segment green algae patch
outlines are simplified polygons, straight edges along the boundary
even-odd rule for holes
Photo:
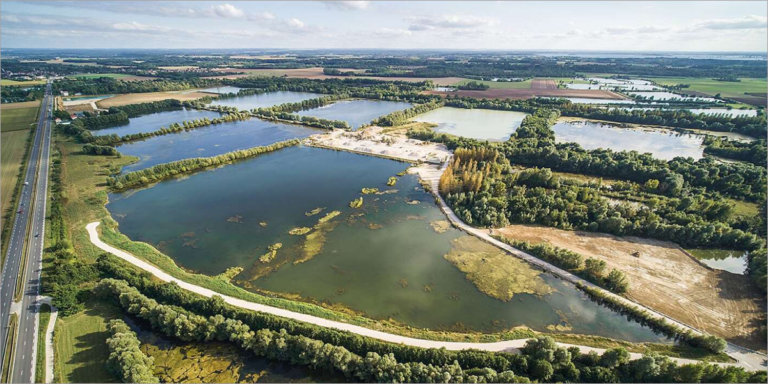
[[[222,343],[210,343],[203,347],[196,344],[165,347],[146,343],[142,343],[142,350],[148,355],[154,358],[155,367],[154,374],[162,382],[172,382],[179,383],[188,382],[211,383],[231,383],[254,382],[267,373],[266,369],[260,372],[248,372],[242,359],[235,348]]]
[[[392,186],[396,185],[397,181],[397,177],[390,177],[388,180],[387,184],[388,186]]]
[[[237,266],[235,267],[231,267],[229,268],[224,272],[216,276],[216,278],[224,281],[229,282],[235,277],[241,273],[243,272],[244,268],[242,267]]]
[[[312,228],[306,227],[298,227],[291,229],[288,233],[291,235],[304,235],[312,231]]]
[[[276,243],[274,244],[269,246],[268,248],[269,252],[263,255],[259,258],[259,261],[263,263],[268,263],[274,259],[279,249],[282,248],[282,243]]]
[[[480,291],[492,297],[507,302],[516,294],[527,293],[541,296],[552,293],[553,289],[541,277],[541,272],[534,269],[526,263],[485,242],[473,236],[462,236],[452,241],[452,250],[443,257],[465,274],[467,279],[473,283]]]
[[[319,207],[307,212],[305,212],[305,216],[310,217],[318,214],[326,208],[324,207]]]
[[[338,225],[338,221],[332,222],[325,221],[314,226],[315,230],[307,235],[301,249],[301,257],[294,261],[294,264],[299,264],[310,260],[322,252],[323,247],[327,239],[327,234],[335,229],[336,225]],[[327,214],[329,215],[334,212]]]
[[[451,227],[451,223],[449,221],[445,220],[437,220],[439,221],[434,221],[430,222],[430,225],[436,233],[443,233],[447,232],[450,228]]]
[[[359,197],[359,198],[352,201],[349,205],[352,208],[359,208],[362,206],[363,202],[363,197]]]
[[[361,193],[365,195],[369,194],[373,194],[378,192],[380,190],[377,188],[362,188]]]
[[[318,225],[320,225],[325,223],[332,219],[341,214],[341,212],[337,210],[328,213],[323,217],[318,220]]]

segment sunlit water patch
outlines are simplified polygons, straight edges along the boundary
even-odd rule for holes
[[[392,319],[416,327],[462,331],[501,331],[522,324],[538,330],[600,335],[633,341],[659,341],[664,338],[589,299],[572,285],[522,263],[505,264],[502,268],[518,268],[518,273],[489,274],[486,282],[472,274],[484,269],[458,267],[463,257],[478,258],[488,251],[467,249],[467,235],[451,227],[429,193],[424,192],[415,175],[398,176],[395,186],[387,186],[388,178],[404,170],[407,164],[378,158],[307,147],[292,147],[214,170],[197,173],[182,180],[167,180],[147,189],[111,195],[108,208],[124,233],[134,240],[149,242],[187,269],[216,276],[233,267],[239,267],[232,282],[247,289],[348,308],[376,319]],[[361,196],[364,200],[358,209],[349,205]],[[362,188],[378,188],[378,192],[361,194]],[[457,260],[455,252],[470,252]]]
[[[150,132],[156,131],[163,127],[168,127],[173,123],[183,123],[181,122],[207,118],[211,120],[222,116],[220,113],[211,111],[190,109],[183,109],[181,110],[169,111],[154,113],[137,117],[130,118],[129,124],[116,127],[96,130],[91,131],[95,135],[103,135],[116,134],[120,136],[131,134]]]
[[[271,144],[276,142],[294,138],[303,138],[321,131],[300,126],[277,123],[252,118],[244,121],[238,121],[208,126],[178,133],[148,138],[143,140],[129,142],[118,146],[118,150],[124,155],[138,156],[140,160],[123,168],[123,172],[131,171],[146,168],[158,164],[189,158],[214,156],[236,150]]]
[[[708,266],[714,269],[722,270],[737,274],[744,274],[747,269],[747,252],[718,249],[692,249],[687,251]]]
[[[232,93],[236,94],[243,88],[232,86],[221,86],[219,87],[215,87],[198,90],[201,92],[204,92],[221,94],[225,94]]]
[[[305,100],[319,98],[325,95],[305,92],[278,91],[273,92],[228,98],[213,101],[211,105],[218,105],[237,108],[240,110],[250,110],[256,108],[264,108],[282,104],[299,102]]]
[[[403,110],[411,107],[412,103],[391,101],[371,100],[351,100],[347,101],[340,101],[330,105],[303,111],[297,113],[302,116],[309,116],[333,120],[340,120],[348,122],[350,126],[354,129],[368,123],[377,118],[399,110]]]
[[[501,111],[482,109],[470,109],[443,107],[418,116],[413,120],[421,122],[437,123],[436,131],[460,136],[486,140],[502,141],[508,139],[520,125],[527,114],[522,112]]]
[[[703,155],[702,143],[704,136],[695,134],[681,133],[669,130],[649,128],[624,128],[611,124],[586,121],[561,121],[553,126],[557,142],[576,142],[586,149],[611,149],[615,151],[637,151],[641,153],[651,153],[655,157],[666,160],[670,160],[679,156],[700,159]]]

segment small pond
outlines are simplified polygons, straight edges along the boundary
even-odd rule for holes
[[[520,125],[527,114],[522,112],[487,110],[489,109],[471,109],[444,107],[420,115],[412,120],[438,124],[434,131],[460,136],[484,140],[499,141],[507,140],[510,136]]]
[[[687,251],[699,260],[711,268],[727,271],[736,274],[744,274],[747,269],[747,252],[730,250],[716,249],[691,249]]]

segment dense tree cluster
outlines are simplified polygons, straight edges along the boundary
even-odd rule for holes
[[[109,146],[89,144],[83,145],[83,153],[93,155],[116,156],[120,154],[115,147]]]
[[[154,359],[143,353],[140,348],[140,342],[136,335],[124,321],[116,319],[110,321],[107,325],[107,329],[111,336],[105,341],[110,352],[107,361],[107,366],[108,370],[125,383],[159,383],[158,378],[153,375],[154,365]]]
[[[444,103],[440,100],[434,100],[426,103],[415,105],[407,109],[393,112],[387,115],[379,117],[371,122],[372,125],[376,125],[386,127],[403,125],[416,116],[444,106]]]
[[[52,86],[53,93],[57,94],[61,91],[67,91],[71,94],[78,93],[85,95],[97,95],[114,94],[154,92],[187,90],[193,88],[206,88],[219,85],[223,82],[218,79],[192,78],[181,80],[166,80],[162,79],[141,81],[125,81],[110,77],[88,78],[81,77],[79,78],[66,78],[55,81]]]
[[[551,128],[560,116],[559,110],[555,110],[540,108],[535,111],[532,115],[526,116],[520,126],[513,135],[513,137],[521,139],[530,138],[537,138],[549,140],[553,140],[555,136],[555,132]]]
[[[42,86],[25,87],[19,86],[4,86],[0,88],[0,99],[2,103],[11,103],[28,101],[39,100],[43,98],[44,90]]]
[[[752,278],[760,289],[765,293],[768,282],[768,270],[767,253],[766,248],[763,248],[749,253],[748,258],[748,268],[747,272]],[[766,211],[763,209],[761,213],[764,217]]]
[[[592,258],[587,258],[575,252],[566,249],[555,247],[547,243],[531,244],[524,241],[511,240],[501,236],[496,236],[497,239],[507,243],[518,249],[528,253],[577,275],[591,282],[618,294],[625,293],[629,288],[629,281],[623,272],[613,268],[606,276],[605,272],[606,264],[604,261]]]
[[[721,367],[704,363],[679,366],[667,358],[652,353],[632,362],[626,349],[618,348],[609,350],[601,356],[595,353],[582,354],[578,347],[560,348],[550,337],[542,337],[528,341],[519,355],[500,353],[479,353],[483,355],[494,356],[507,363],[507,369],[500,370],[481,365],[468,368],[455,360],[442,364],[435,364],[398,359],[394,355],[367,351],[364,357],[334,343],[329,343],[313,338],[294,334],[285,329],[277,331],[264,327],[252,327],[237,319],[218,314],[205,317],[175,306],[159,304],[122,280],[104,279],[94,290],[99,296],[115,300],[129,313],[147,321],[158,331],[185,341],[227,341],[259,356],[341,373],[351,380],[366,382],[529,382],[528,378],[544,382],[635,382],[640,381],[657,382],[761,382],[765,380],[765,372],[750,373],[736,367]],[[445,350],[421,349],[428,355],[434,356],[480,352],[476,351],[449,352]],[[202,300],[221,302],[221,297]]]
[[[214,119],[205,118],[177,123],[170,124],[168,128],[162,127],[158,130],[150,132],[143,132],[121,136],[114,134],[97,136],[77,135],[80,138],[98,145],[112,145],[130,141],[137,140],[181,132],[203,127],[237,121],[241,121],[249,119],[251,115],[245,111],[240,113],[230,113]]]
[[[160,164],[144,169],[114,176],[108,177],[107,182],[108,186],[114,190],[119,190],[141,186],[157,182],[180,174],[189,173],[210,167],[233,163],[239,160],[250,158],[287,147],[299,145],[301,140],[295,139],[291,139],[264,146],[254,147],[252,148],[234,151],[211,157],[202,157],[185,159],[168,163]]]
[[[82,124],[83,127],[89,130],[95,130],[122,125],[129,124],[129,118],[127,113],[117,108],[113,107],[108,110],[108,111],[97,114],[90,114],[83,118],[74,120]]]
[[[159,112],[166,111],[178,110],[182,109],[183,105],[181,101],[174,99],[168,99],[159,101],[142,103],[132,104],[116,107],[117,108],[125,112],[129,118],[137,117],[143,115]]]
[[[305,100],[293,103],[287,103],[265,108],[255,108],[250,112],[261,119],[284,121],[297,123],[312,127],[324,129],[350,129],[349,124],[345,121],[320,118],[309,116],[302,116],[291,113],[294,112],[316,108],[332,104],[337,101],[348,98],[348,94],[337,94],[318,98]]]
[[[480,82],[474,81],[470,81],[462,84],[460,84],[456,87],[461,90],[478,90],[482,91],[487,90],[491,87],[488,85]]]
[[[766,167],[766,163],[768,158],[768,150],[765,139],[756,140],[751,142],[745,142],[725,139],[711,136],[707,136],[703,142],[705,146],[704,152],[708,154],[723,158],[741,161],[745,161],[759,166]]]
[[[41,293],[53,297],[52,304],[59,309],[64,317],[81,311],[84,306],[84,302],[89,290],[81,286],[85,283],[94,280],[98,277],[98,272],[93,264],[86,263],[80,258],[76,257],[71,243],[67,240],[61,240],[48,249],[53,255],[51,264],[46,271],[46,278],[41,281]]]

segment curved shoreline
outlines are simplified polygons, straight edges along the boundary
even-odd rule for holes
[[[437,341],[412,338],[374,330],[360,326],[326,319],[244,300],[221,294],[209,289],[185,282],[166,273],[159,268],[129,253],[105,243],[100,239],[97,229],[101,222],[93,222],[86,225],[90,241],[101,250],[110,253],[151,274],[162,281],[175,283],[183,289],[205,297],[220,296],[226,303],[241,308],[266,313],[323,327],[337,329],[359,335],[393,343],[425,348],[444,348],[448,350],[457,350],[474,349],[495,352],[519,353],[520,348],[524,346],[528,339],[521,339],[487,343]],[[740,360],[737,364],[725,363],[713,363],[726,366],[735,365],[750,370],[758,369]],[[680,364],[693,364],[701,362],[697,360],[678,358],[669,358]],[[582,346],[577,346],[584,352],[592,352],[603,353],[605,349]],[[643,355],[638,353],[630,353],[631,359],[640,359]],[[563,347],[570,347],[575,345],[563,343],[556,343]]]

